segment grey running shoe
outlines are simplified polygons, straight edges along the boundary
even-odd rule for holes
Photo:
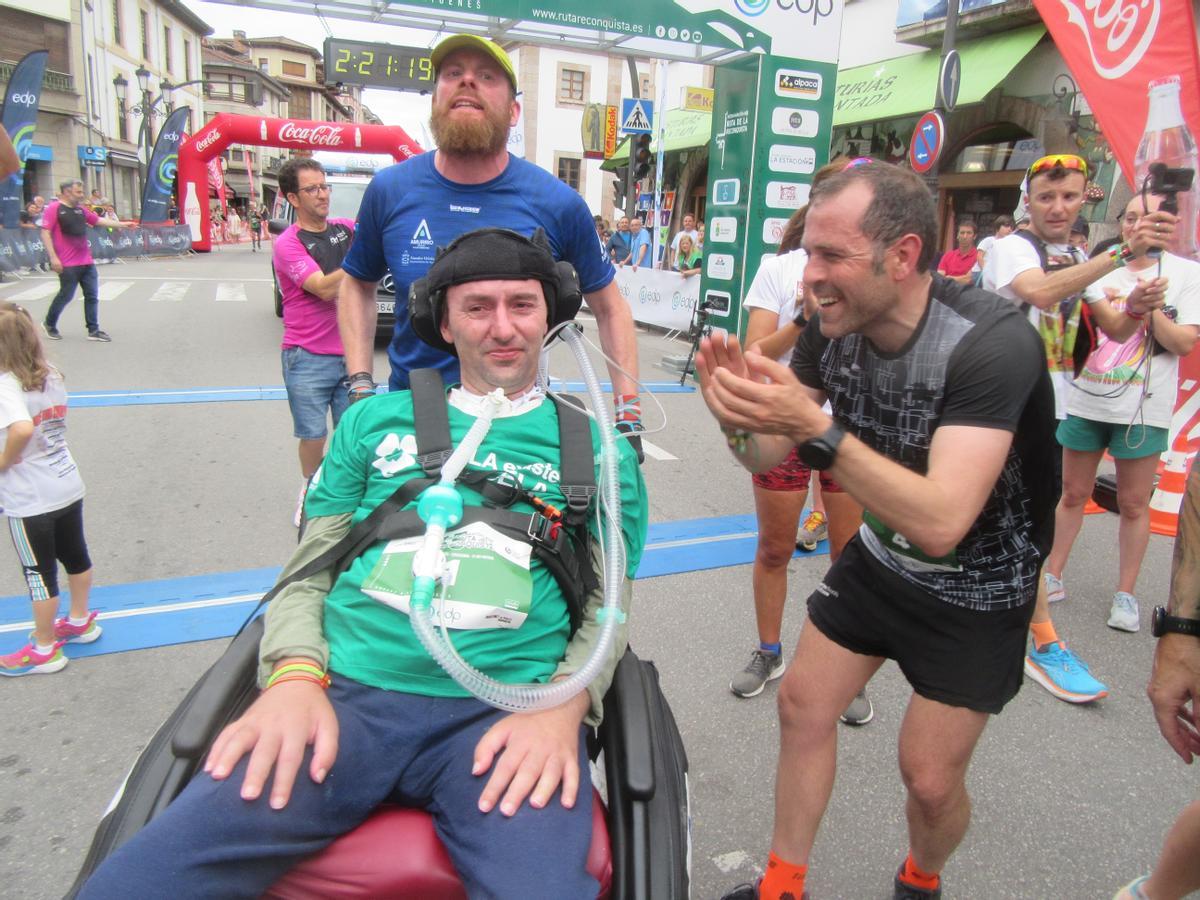
[[[840,719],[843,723],[854,726],[866,725],[873,717],[873,705],[863,689],[855,697],[841,715]]]
[[[43,330],[48,338],[52,340],[61,340],[62,338],[61,334],[58,329],[54,326],[49,325],[44,322],[42,324]]]
[[[1128,632],[1138,632],[1140,627],[1138,606],[1137,601],[1131,594],[1121,591],[1117,591],[1113,598],[1107,625],[1111,628]]]
[[[729,892],[722,896],[721,900],[758,900],[758,887],[761,883],[761,878],[753,884],[745,883],[737,886]],[[795,900],[809,900],[809,893],[805,890],[799,898],[795,898]],[[783,896],[794,896],[786,894]]]
[[[739,697],[748,698],[756,696],[762,692],[767,682],[779,678],[784,674],[786,667],[782,654],[773,654],[755,647],[750,661],[742,672],[736,675],[730,683],[730,690]]]
[[[901,881],[898,872],[894,879],[894,885],[893,900],[940,900],[942,894],[940,884],[937,888],[930,890],[919,888]]]
[[[797,548],[807,552],[815,551],[820,541],[828,539],[828,527],[825,514],[816,510],[812,510],[804,521],[797,535]]]
[[[1061,579],[1048,572],[1043,572],[1043,578],[1049,603],[1056,603],[1066,599],[1066,594],[1064,585]]]
[[[97,330],[95,331],[89,332],[87,340],[91,341],[102,342],[111,342],[112,338],[105,332],[101,330]]]

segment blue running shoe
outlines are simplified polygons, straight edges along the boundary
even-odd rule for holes
[[[1058,698],[1071,703],[1087,703],[1107,696],[1108,688],[1092,676],[1087,665],[1072,653],[1063,642],[1056,642],[1039,651],[1034,644],[1025,658],[1024,673]]]

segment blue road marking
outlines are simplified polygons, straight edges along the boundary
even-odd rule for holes
[[[281,568],[270,567],[119,585],[101,585],[92,590],[91,607],[99,611],[105,634],[93,644],[68,644],[66,653],[71,657],[85,657],[229,637],[248,619],[261,596],[273,586]],[[643,579],[752,563],[756,545],[755,516],[748,514],[650,524],[647,543],[636,578]],[[18,646],[31,628],[29,598],[24,594],[0,599],[0,647]],[[827,554],[827,542],[822,542],[814,553],[795,554],[803,558]]]
[[[241,387],[180,389],[176,390],[108,390],[71,392],[68,397],[68,404],[75,409],[85,408],[196,403],[262,401],[286,401],[286,392],[284,386],[247,386]],[[695,387],[674,382],[646,382],[641,386],[651,394],[694,393]],[[556,379],[551,382],[555,389],[582,394],[586,389],[582,382],[562,382]],[[611,382],[600,382],[601,390],[611,392]]]

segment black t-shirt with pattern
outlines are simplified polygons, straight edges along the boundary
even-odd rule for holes
[[[890,551],[871,528],[862,528],[863,542],[882,563],[931,594],[954,605],[983,610],[1011,608],[1034,599],[1039,567],[1053,540],[1054,513],[1060,490],[1055,476],[1054,401],[1041,343],[1036,333],[1012,303],[991,293],[934,275],[928,308],[909,342],[896,353],[880,353],[859,333],[831,341],[820,334],[819,313],[798,339],[791,366],[803,384],[826,392],[838,423],[873,449],[914,472],[925,474],[933,433],[944,424],[1006,429],[1014,433],[1013,443],[997,482],[980,515],[955,551],[954,565],[927,565]],[[901,534],[895,543],[908,547]]]

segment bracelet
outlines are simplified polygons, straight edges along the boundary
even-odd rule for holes
[[[1111,262],[1118,268],[1124,267],[1135,255],[1127,243],[1123,242],[1112,247],[1109,251],[1109,257]]]
[[[744,429],[739,428],[731,432],[721,429],[725,435],[727,444],[736,454],[740,455],[744,454],[752,434]]]
[[[301,674],[328,687],[331,677],[317,665],[309,663],[289,663],[273,671],[267,682],[267,689],[290,675],[297,676]]]
[[[1125,310],[1125,314],[1130,318],[1136,320],[1142,320],[1145,318],[1145,314],[1141,313],[1135,313],[1127,307]]]
[[[320,679],[308,674],[300,673],[277,679],[272,678],[268,683],[264,691],[284,683],[291,682],[298,682],[302,681],[316,684],[323,689],[328,689],[330,682],[329,676]]]

